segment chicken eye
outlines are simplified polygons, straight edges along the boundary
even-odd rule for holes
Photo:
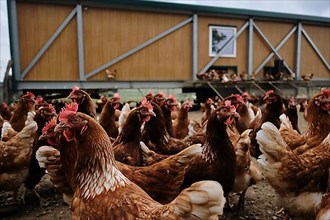
[[[143,114],[147,114],[148,112],[148,110],[146,109],[141,109],[141,113]]]
[[[221,112],[225,113],[229,111],[228,110],[227,108],[223,108],[222,110],[221,108]]]
[[[78,123],[79,121],[79,119],[75,117],[74,117],[71,119],[72,123]]]

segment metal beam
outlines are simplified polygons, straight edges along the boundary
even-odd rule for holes
[[[207,81],[207,83],[212,90],[219,96],[221,100],[223,100],[223,96],[213,87],[209,81]]]
[[[270,85],[274,88],[280,93],[283,94],[283,93],[280,88],[279,88],[272,83],[273,82],[268,82],[269,86]]]
[[[215,57],[207,64],[202,69],[199,73],[200,74],[202,74],[206,72],[217,60],[220,56],[221,51],[230,43],[239,37],[244,30],[248,27],[249,23],[249,21],[247,21],[234,36],[231,37],[219,50]]]
[[[198,66],[198,16],[199,15],[195,14],[193,16],[193,26],[192,30],[193,34],[192,39],[193,42],[191,43],[193,44],[192,47],[192,63],[193,74],[192,78],[193,80],[197,80]]]
[[[279,59],[283,60],[283,62],[284,66],[288,69],[291,74],[293,74],[293,72],[286,62],[283,59],[280,54],[279,54],[268,40],[266,37],[258,27],[255,23],[253,24],[256,29],[261,36],[270,48],[276,55]]]
[[[276,55],[279,59],[283,60],[283,62],[285,66],[289,71],[292,75],[293,73],[293,71],[291,69],[287,64],[282,58],[280,55],[271,44],[266,37],[254,22],[254,26],[255,28],[267,44]]]
[[[30,81],[20,81],[18,84],[18,90],[30,90],[31,88],[35,89],[46,90],[50,90],[55,89],[53,90],[69,89],[71,90],[74,85],[78,85],[81,89],[109,89],[109,88],[113,89],[117,89],[146,88],[166,89],[167,88],[180,88],[184,87],[183,82],[177,81],[119,81],[53,81],[55,82],[49,81],[42,82]]]
[[[298,80],[298,78],[300,75],[301,59],[301,41],[302,25],[300,21],[298,24],[297,34],[296,43],[296,67],[295,76],[295,80]]]
[[[322,54],[319,50],[317,46],[314,43],[310,37],[304,29],[302,26],[302,32],[315,51],[319,57],[320,57],[322,61],[326,66],[328,69],[329,70],[330,70],[330,66],[329,64]]]
[[[243,92],[236,84],[235,86],[235,87],[240,93],[241,95]]]
[[[252,84],[256,87],[263,93],[265,94],[267,92],[264,90],[257,84],[253,81],[252,80]]]
[[[298,26],[294,26],[290,31],[282,40],[275,49],[277,51],[281,50],[280,49],[287,41],[293,34],[296,31],[297,27]],[[269,62],[274,55],[274,52],[271,52],[263,62],[256,68],[255,73],[258,74],[261,69]]]
[[[83,24],[82,5],[78,4],[80,5],[77,5],[77,28],[78,46],[78,53],[79,71],[79,78],[81,81],[86,80],[84,74],[85,70],[84,69],[84,53],[83,34]]]
[[[175,31],[179,29],[189,23],[192,22],[193,18],[194,17],[191,17],[187,19],[172,27],[156,36],[151,39],[150,39],[136,47],[117,57],[105,64],[92,71],[85,75],[86,78],[89,78],[94,75],[105,69],[114,64],[124,59],[133,54],[146,47],[162,38]]]
[[[56,30],[52,36],[50,38],[40,50],[37,54],[32,60],[31,62],[25,69],[22,73],[20,79],[21,77],[21,81],[25,76],[32,68],[37,62],[41,57],[47,50],[60,34],[71,20],[75,15],[77,11],[77,10],[76,6],[63,22]]]
[[[252,75],[253,67],[253,20],[251,17],[249,20],[249,26],[248,43],[248,72],[247,70],[248,74],[248,79],[250,79],[251,73]]]
[[[10,41],[11,54],[13,62],[13,74],[16,81],[19,80],[20,76],[20,52],[19,48],[18,29],[17,14],[16,1],[14,0],[9,0],[7,1],[8,13],[9,31],[11,40]]]

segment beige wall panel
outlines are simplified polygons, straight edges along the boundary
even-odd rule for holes
[[[301,61],[300,76],[308,74],[314,73],[314,77],[315,79],[320,78],[324,78],[328,79],[330,78],[329,71],[327,68],[319,58],[317,54],[313,48],[311,46],[305,37],[302,36],[301,51]]]
[[[318,48],[329,64],[330,62],[330,26],[319,26],[309,25],[303,24],[303,27],[314,43]]]
[[[257,68],[258,68],[264,60],[271,52],[271,51],[262,38],[256,31],[254,31],[253,36],[253,67],[252,69],[254,73],[256,69]],[[262,79],[263,77],[263,69],[256,73],[256,79]],[[273,66],[273,60],[271,60],[264,66]]]
[[[254,22],[261,31],[265,36],[273,47],[276,48],[277,46],[283,39],[291,30],[296,24],[290,23],[285,23],[269,21],[265,21],[255,20]],[[255,70],[265,59],[272,51],[271,49],[258,32],[254,28],[254,54],[253,69]],[[292,35],[288,41],[283,45],[279,52],[280,55],[286,62],[293,71],[295,67],[295,59],[294,61],[295,54],[295,35]],[[265,66],[270,66],[270,67],[274,66],[274,62],[277,57],[278,56],[274,56]],[[263,69],[258,74],[257,72],[258,79],[262,78],[263,74]]]
[[[301,63],[301,75],[308,74],[312,72],[315,74],[314,78],[325,78],[330,79],[330,72],[320,59],[312,47],[303,34],[302,33],[303,42],[302,46]],[[312,40],[329,64],[330,64],[330,26],[319,26],[309,25],[303,24],[303,27]]]
[[[37,4],[29,4],[17,2],[19,37],[20,51],[21,71],[23,71],[49,39],[58,27],[70,13],[73,9],[72,7]],[[50,47],[26,76],[24,80],[70,80],[77,79],[78,74],[76,28],[76,20],[75,17]]]
[[[111,71],[117,70],[116,80],[128,80],[143,81],[164,80],[168,81],[183,80],[192,80],[192,50],[191,48],[192,42],[191,38],[192,28],[190,23],[184,27],[152,44],[145,48],[108,68]],[[102,72],[90,78],[89,80],[107,80],[105,71]]]
[[[272,45],[272,46],[276,47],[280,42],[295,25],[296,24],[290,23],[285,23],[269,21],[264,21],[256,20],[254,21],[257,26],[262,32],[266,37],[268,40]],[[257,30],[254,31],[257,32]]]
[[[213,57],[209,57],[209,25],[214,25],[236,27],[238,32],[243,25],[247,21],[239,19],[233,19],[213,17],[199,16],[198,21],[198,52],[199,54],[198,59],[199,61],[198,66],[199,70],[200,70],[211,61]],[[236,58],[221,57],[212,65],[223,66],[238,66],[238,72],[246,71],[247,67],[247,46],[248,40],[247,38],[248,34],[247,30],[239,36],[236,42]]]
[[[54,42],[51,46],[44,54],[36,64],[25,78],[25,80],[57,80],[61,81],[72,80],[79,80],[78,52],[77,40],[77,36],[76,32],[77,26],[76,18],[74,17],[68,25]]]
[[[285,60],[285,61],[292,71],[295,72],[296,66],[296,34],[293,34],[282,47],[279,51],[279,53],[283,60]],[[275,58],[277,58],[275,55],[273,58],[273,65],[274,63]]]
[[[88,73],[102,65],[145,42],[188,18],[186,15],[167,14],[159,13],[118,10],[95,8],[89,8],[83,12],[84,21],[85,63],[85,71]],[[121,80],[181,80],[190,79],[192,62],[191,59],[191,41],[192,35],[191,28],[191,24],[187,24],[184,28],[180,29],[155,43],[109,68],[110,70],[117,69],[118,73],[116,79]],[[90,80],[106,80],[104,70],[101,73],[90,78]],[[174,75],[169,75],[175,73]]]

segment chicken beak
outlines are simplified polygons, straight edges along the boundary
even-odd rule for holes
[[[46,140],[49,136],[46,134],[41,134],[38,139],[39,141],[42,140]]]
[[[235,112],[233,112],[232,115],[232,117],[237,118],[241,117],[240,116],[239,113]]]
[[[156,115],[153,111],[149,111],[149,115],[155,117],[156,117]]]
[[[65,123],[63,122],[61,122],[55,126],[54,131],[54,132],[59,133],[61,133],[66,127]]]

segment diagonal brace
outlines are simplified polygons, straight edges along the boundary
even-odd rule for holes
[[[275,49],[277,51],[279,51],[282,47],[293,34],[297,29],[297,26],[296,26],[294,27],[293,27],[289,33],[285,36]],[[275,54],[273,53],[275,52],[271,52],[265,60],[256,68],[255,72],[256,76],[262,68],[268,63]]]
[[[50,38],[40,50],[37,54],[32,60],[29,65],[25,68],[21,75],[21,79],[23,79],[26,75],[33,67],[43,55],[52,44],[65,28],[75,15],[76,15],[77,11],[77,7],[76,6],[63,22],[56,30],[54,33]]]
[[[285,66],[289,71],[292,74],[294,74],[290,67],[287,64],[276,50],[271,44],[266,37],[254,22],[254,26],[255,28],[267,44],[276,55],[279,59],[283,60],[283,62]]]

